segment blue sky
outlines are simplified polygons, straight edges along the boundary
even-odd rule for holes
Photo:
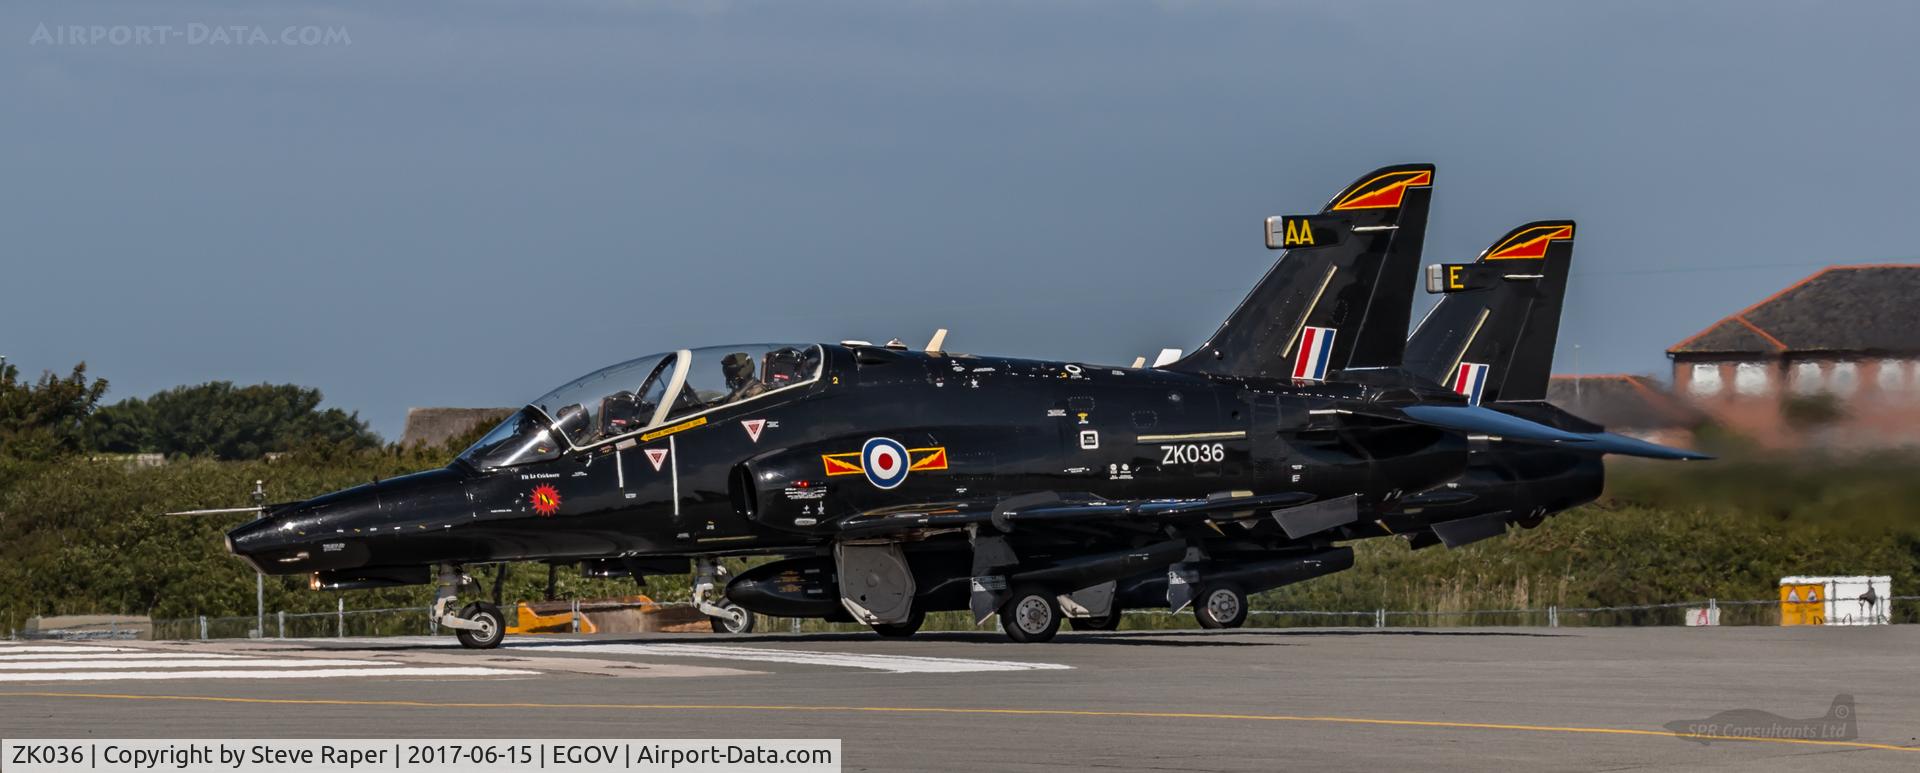
[[[1582,223],[1558,366],[1561,371],[1667,373],[1663,348],[1826,263],[1905,262],[1919,254],[1906,227],[1920,202],[1918,5],[1902,3],[1639,2],[677,3],[562,0],[542,3],[8,3],[1,13],[0,229],[7,237],[0,287],[0,352],[30,373],[83,361],[113,383],[112,399],[213,379],[310,384],[393,438],[409,405],[515,405],[589,369],[651,351],[736,341],[923,338],[943,325],[955,350],[1110,361],[1200,342],[1271,262],[1257,232],[1264,215],[1315,210],[1338,188],[1373,166],[1424,159],[1440,165],[1426,260],[1468,259],[1512,224],[1571,216]],[[47,40],[41,27],[167,27],[200,34],[151,44]],[[332,45],[214,43],[205,30],[238,25],[276,38],[288,27],[345,30]]]

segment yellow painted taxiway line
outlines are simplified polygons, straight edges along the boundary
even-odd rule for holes
[[[341,706],[437,709],[636,710],[837,713],[879,713],[941,715],[992,715],[1310,723],[1547,733],[1632,736],[1786,744],[1920,753],[1920,747],[1853,741],[1754,737],[1700,736],[1663,730],[1372,718],[1336,716],[1058,709],[707,704],[473,702],[441,702],[404,700],[265,698],[54,692],[0,691],[0,697],[21,697],[318,706]]]

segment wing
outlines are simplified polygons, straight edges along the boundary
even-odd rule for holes
[[[854,515],[840,522],[842,537],[873,537],[990,523],[1002,531],[1012,531],[1022,527],[1069,522],[1101,521],[1164,522],[1195,521],[1223,513],[1257,509],[1290,507],[1314,500],[1316,495],[1300,491],[1266,495],[1223,493],[1192,499],[1109,500],[1091,497],[1070,497],[1051,492],[1037,492],[997,500],[981,499],[891,507]]]

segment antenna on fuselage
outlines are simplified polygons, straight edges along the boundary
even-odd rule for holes
[[[948,332],[947,328],[941,328],[936,330],[924,349],[926,353],[934,354],[943,353],[944,342]]]
[[[1182,355],[1182,350],[1175,348],[1167,348],[1160,351],[1153,361],[1153,367],[1158,368],[1179,360]]]
[[[1136,369],[1143,368],[1147,359],[1143,356],[1138,356],[1133,361],[1129,368]]]

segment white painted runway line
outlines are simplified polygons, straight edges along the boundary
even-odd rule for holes
[[[408,666],[380,660],[290,657],[269,651],[254,655],[82,645],[13,646],[0,648],[0,683],[98,681],[140,681],[197,679],[257,679],[376,678],[487,676],[522,676],[539,673],[520,669],[470,666]]]
[[[97,653],[89,652],[35,653],[15,655],[5,651],[0,651],[0,663],[66,660],[77,658],[84,658],[90,661],[168,659],[186,658],[205,659],[241,659],[249,656],[228,654],[160,651],[104,651]]]
[[[1054,663],[896,655],[868,653],[779,649],[769,645],[751,646],[743,645],[602,642],[578,639],[541,642],[522,639],[508,639],[501,651],[528,656],[543,653],[589,656],[620,655],[727,660],[839,667],[897,673],[960,673],[1002,671],[1069,670],[1072,666]],[[449,637],[411,636],[383,639],[347,639],[351,643],[372,645],[399,646],[454,647],[458,644]]]
[[[895,673],[956,673],[1000,671],[1065,670],[1073,668],[1064,664],[1012,661],[795,650],[733,645],[595,643],[587,645],[553,643],[508,645],[516,652],[547,649],[556,653],[567,652],[585,655],[623,654],[647,656],[683,657],[844,667]]]
[[[318,678],[377,677],[517,676],[536,675],[534,671],[472,667],[395,667],[391,668],[373,668],[229,670],[133,671],[73,674],[69,673],[0,673],[0,682],[101,681],[139,681],[205,679],[244,679],[267,680]]]
[[[174,658],[168,659],[124,660],[77,660],[22,662],[0,662],[0,671],[41,671],[174,668],[293,668],[297,667],[390,665],[380,661],[340,659],[270,658],[233,658],[223,659]]]

